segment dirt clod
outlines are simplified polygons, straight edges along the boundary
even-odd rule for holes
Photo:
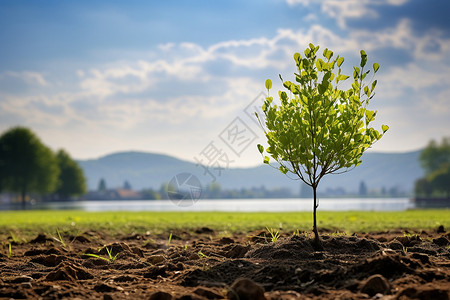
[[[448,239],[446,237],[443,236],[433,239],[433,243],[439,246],[446,246],[450,243]]]
[[[173,299],[172,295],[166,292],[161,291],[157,291],[157,292],[151,294],[149,300],[169,300]]]
[[[227,294],[227,298],[231,300],[266,300],[264,293],[264,289],[259,285],[250,279],[244,278],[238,278],[232,285],[229,290]]]
[[[373,275],[366,280],[363,284],[361,290],[361,292],[367,294],[372,297],[376,295],[377,294],[388,294],[390,291],[390,285],[387,279],[381,275],[375,274],[377,275]]]

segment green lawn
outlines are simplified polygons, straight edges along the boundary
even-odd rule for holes
[[[218,231],[235,232],[243,232],[270,227],[289,232],[298,229],[302,231],[310,230],[312,226],[312,212],[266,213],[239,213],[217,212],[100,212],[66,211],[9,211],[0,213],[0,236],[14,232],[24,236],[32,236],[39,232],[48,233],[54,233],[57,229],[72,232],[82,232],[88,230],[104,230],[112,234],[126,234],[150,231],[157,233],[169,232],[178,229],[195,229],[201,227],[208,227]],[[319,229],[326,229],[334,231],[344,231],[348,233],[382,231],[391,229],[424,230],[434,229],[441,225],[450,229],[450,210],[412,210],[400,212],[318,212],[318,223]]]

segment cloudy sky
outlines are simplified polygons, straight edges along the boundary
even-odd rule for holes
[[[326,47],[346,58],[344,65],[349,70],[358,61],[359,49],[365,49],[371,63],[378,62],[381,67],[377,75],[378,87],[370,108],[378,110],[376,125],[388,124],[391,128],[384,138],[373,147],[373,151],[409,151],[421,148],[432,138],[438,139],[450,133],[450,22],[447,14],[450,10],[450,2],[446,0],[355,0],[191,1],[17,1],[1,0],[0,8],[0,133],[16,125],[30,127],[53,149],[65,148],[76,159],[94,158],[117,151],[134,150],[162,153],[193,161],[209,150],[214,149],[227,153],[234,166],[256,165],[260,162],[255,143],[262,141],[262,134],[247,113],[258,104],[266,77],[276,82],[280,73],[285,80],[291,78],[294,71],[293,54],[304,50],[310,42]]]

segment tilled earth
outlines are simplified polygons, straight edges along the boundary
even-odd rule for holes
[[[282,235],[276,242],[271,242],[271,238],[267,231],[244,233],[225,236],[208,228],[200,228],[194,232],[174,231],[170,243],[167,236],[154,236],[149,234],[134,234],[118,237],[113,237],[101,232],[86,232],[77,236],[62,235],[63,244],[57,238],[40,234],[30,241],[18,243],[11,242],[11,253],[8,244],[4,243],[0,253],[0,299],[228,299],[450,299],[450,234],[443,231],[406,233],[403,230],[347,236],[323,232],[324,251],[315,251],[307,234],[302,233]]]

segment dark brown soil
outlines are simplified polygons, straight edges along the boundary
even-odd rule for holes
[[[79,236],[63,236],[66,246],[51,237],[42,234],[27,243],[12,243],[11,257],[7,245],[3,244],[0,254],[0,299],[224,299],[444,299],[450,299],[450,233],[424,232],[409,234],[399,231],[343,236],[335,234],[323,234],[324,251],[315,251],[307,234],[285,235],[273,244],[265,231],[224,236],[207,228],[201,228],[193,232],[174,232],[169,245],[167,237],[136,234],[114,238],[101,232],[86,232]],[[87,255],[92,254],[107,258],[108,250],[117,258],[113,262]]]

